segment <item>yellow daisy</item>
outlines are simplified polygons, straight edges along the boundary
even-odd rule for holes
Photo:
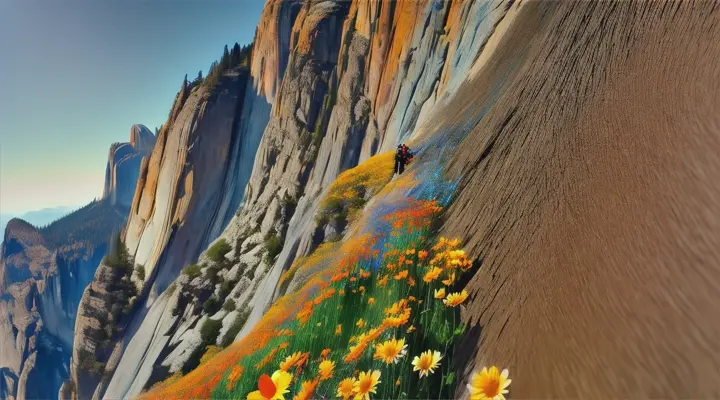
[[[439,299],[444,299],[446,295],[445,288],[440,288],[439,290],[437,289],[434,290],[434,298]]]
[[[329,360],[323,360],[319,365],[319,377],[321,381],[327,380],[331,378],[333,375],[335,364],[333,361]]]
[[[354,386],[357,379],[351,378],[346,378],[340,382],[338,386],[337,397],[341,397],[345,400],[348,400],[354,393]]]
[[[467,386],[471,393],[471,400],[505,400],[504,394],[508,393],[507,387],[510,385],[511,381],[508,377],[509,372],[505,368],[501,373],[497,367],[493,366],[489,369],[486,367],[482,369],[480,373],[474,374],[470,382]]]
[[[289,392],[288,388],[292,379],[292,375],[287,372],[280,370],[273,372],[272,378],[265,374],[264,374],[259,378],[258,385],[260,390],[249,393],[247,399],[250,400],[284,400],[284,394]]]
[[[419,373],[420,377],[427,376],[431,373],[433,373],[435,368],[437,368],[440,364],[439,362],[442,358],[441,352],[429,350],[421,353],[420,357],[415,356],[411,364],[414,366],[413,371],[420,371]]]
[[[404,338],[400,339],[392,339],[376,345],[376,351],[372,359],[379,359],[383,361],[387,364],[396,363],[407,353],[407,345]]]
[[[467,291],[463,290],[462,292],[458,293],[452,293],[448,294],[446,299],[443,299],[443,301],[447,307],[455,307],[461,304],[467,299],[468,295]]]
[[[376,390],[378,383],[380,383],[379,379],[381,375],[381,372],[377,370],[372,370],[365,372],[360,372],[358,379],[354,384],[353,388],[355,395],[353,400],[370,400],[370,393],[376,394]]]
[[[361,318],[356,322],[356,326],[359,328],[363,328],[366,324],[366,322]]]

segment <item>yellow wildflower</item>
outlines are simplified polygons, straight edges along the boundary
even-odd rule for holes
[[[475,373],[470,382],[467,386],[471,394],[471,400],[505,400],[504,394],[508,393],[507,387],[510,385],[511,381],[508,377],[509,372],[505,368],[501,374],[497,367],[494,366],[489,369],[485,366],[480,373]]]
[[[427,376],[435,371],[433,370],[441,364],[439,362],[442,358],[441,352],[429,350],[421,353],[420,357],[415,356],[411,364],[414,366],[413,371],[420,371],[419,374],[420,377]]]
[[[372,359],[379,359],[387,364],[396,363],[407,353],[407,345],[404,338],[398,339],[392,339],[376,345],[376,351]]]
[[[380,383],[379,379],[381,375],[381,372],[377,370],[373,370],[365,372],[360,372],[358,379],[354,384],[353,389],[355,393],[354,400],[370,400],[370,393],[376,394],[377,385]]]
[[[447,295],[447,298],[443,300],[443,301],[447,307],[455,307],[461,304],[467,299],[468,295],[467,291],[463,290],[462,292],[458,293],[451,293]]]
[[[424,282],[429,283],[437,279],[443,271],[442,269],[437,267],[433,267],[424,275],[423,280]]]
[[[333,375],[334,367],[335,369],[335,364],[333,361],[329,360],[323,360],[319,365],[319,377],[321,381],[330,379]]]
[[[337,397],[341,397],[345,400],[348,400],[354,393],[354,387],[356,380],[353,378],[345,378],[340,382],[338,386]]]

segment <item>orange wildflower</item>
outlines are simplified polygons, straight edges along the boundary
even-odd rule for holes
[[[342,332],[342,325],[340,324],[339,323],[336,327],[335,331],[335,335],[340,335]]]
[[[301,384],[301,389],[296,396],[293,397],[293,400],[308,400],[312,399],[312,396],[319,382],[320,381],[316,379],[312,381],[306,381]]]
[[[395,280],[399,280],[407,278],[408,274],[408,272],[407,270],[403,270],[395,275],[394,278]]]
[[[366,322],[361,318],[356,322],[356,326],[359,328],[363,328],[366,324]]]
[[[390,307],[385,309],[385,314],[388,315],[392,315],[397,314],[402,312],[407,308],[408,304],[407,305],[407,300],[403,299],[401,299]]]
[[[442,283],[447,286],[449,286],[453,284],[455,280],[455,274],[456,273],[452,272],[447,279],[443,280]]]
[[[280,363],[280,370],[287,371],[294,366],[298,366],[302,365],[307,358],[308,353],[295,352],[291,355],[287,356],[285,360]]]
[[[236,382],[241,376],[244,370],[243,366],[239,365],[236,365],[231,371],[231,372],[228,377],[228,391],[231,391],[234,386]]]
[[[351,277],[350,280],[352,282],[354,282],[358,279],[355,277]]]
[[[388,275],[385,275],[384,277],[379,280],[378,281],[377,283],[379,287],[385,287],[388,281]]]
[[[391,316],[387,317],[383,320],[383,324],[387,326],[398,327],[407,324],[409,320],[411,314],[411,310],[409,308],[404,310],[402,314],[395,316]]]
[[[362,269],[360,271],[360,277],[363,279],[369,278],[371,274],[369,274],[371,273]]]
[[[408,277],[407,282],[408,280],[408,284],[410,287],[414,287],[416,283],[416,279],[415,281],[414,277]]]
[[[330,353],[331,351],[331,349],[329,348],[324,348],[321,353],[321,357],[322,359],[326,359]]]
[[[375,299],[371,297],[371,298],[368,299],[368,305],[371,305],[375,303]]]
[[[437,267],[433,267],[424,275],[423,280],[424,282],[429,283],[437,279],[443,271],[442,269]]]
[[[289,345],[289,343],[288,342],[284,342],[279,345],[280,350],[281,349],[286,349]]]
[[[428,254],[428,252],[422,250],[418,252],[418,258],[421,260],[425,260],[427,258]]]

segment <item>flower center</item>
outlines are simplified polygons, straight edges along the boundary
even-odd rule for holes
[[[426,357],[422,357],[420,361],[420,368],[424,370],[426,370],[430,368],[431,362],[430,358]]]
[[[488,379],[483,380],[480,385],[483,392],[486,396],[492,398],[498,395],[500,391],[499,388],[499,380],[491,378],[486,378]]]

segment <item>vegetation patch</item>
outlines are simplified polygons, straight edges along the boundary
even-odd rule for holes
[[[195,264],[191,264],[183,269],[182,273],[188,276],[192,279],[201,275],[201,269],[199,265]]]
[[[221,239],[213,244],[208,250],[206,254],[213,262],[218,263],[223,263],[226,261],[225,257],[227,253],[231,251],[232,249],[225,239]]]
[[[331,221],[352,221],[354,217],[364,206],[369,198],[378,192],[393,178],[394,152],[387,152],[372,157],[359,166],[343,172],[330,187],[328,193],[321,203],[316,219],[318,223],[325,224]]]
[[[222,320],[215,320],[208,318],[202,326],[200,331],[202,339],[204,343],[215,343],[216,340],[222,327]]]

